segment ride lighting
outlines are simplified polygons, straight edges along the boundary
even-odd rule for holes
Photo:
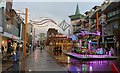
[[[70,63],[70,57],[68,56],[67,58],[68,62],[66,63]]]
[[[2,41],[2,44],[4,44],[4,41]]]
[[[91,65],[90,67],[90,71],[93,71],[93,69]]]
[[[20,47],[22,47],[22,44],[20,44]]]
[[[91,40],[89,40],[89,43],[91,43]]]
[[[32,70],[29,70],[30,73]]]

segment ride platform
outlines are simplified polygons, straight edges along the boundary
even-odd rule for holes
[[[68,52],[64,54],[67,55],[81,60],[96,60],[101,59],[106,60],[107,59],[108,60],[115,59],[119,58],[116,56],[104,55],[90,55],[84,54],[86,55],[80,54],[79,54],[72,52]]]

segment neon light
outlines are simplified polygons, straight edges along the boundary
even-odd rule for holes
[[[76,34],[77,36],[80,35],[84,36],[86,34],[91,34],[100,36],[100,32],[98,31],[95,33],[93,33],[85,31],[81,31],[81,33]]]
[[[82,41],[80,39],[79,43],[80,41],[80,43],[79,45],[81,50],[82,46]]]
[[[90,71],[93,71],[92,66],[90,66]]]
[[[91,41],[92,40],[89,40],[88,47],[89,51],[91,49],[90,45]]]
[[[68,63],[70,63],[70,57],[69,56],[67,57]]]

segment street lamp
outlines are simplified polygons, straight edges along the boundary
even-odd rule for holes
[[[102,41],[104,44],[104,25],[107,24],[106,21],[106,16],[103,12],[101,17],[102,17],[101,23],[102,25]]]
[[[24,14],[26,14],[25,18],[25,22],[24,31],[24,57],[26,57],[26,49],[27,37],[27,30],[28,18],[28,8],[26,8],[26,13]]]

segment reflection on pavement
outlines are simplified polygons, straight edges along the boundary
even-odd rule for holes
[[[63,66],[70,71],[84,71],[82,72],[87,71],[91,71],[89,72],[94,71],[113,71],[111,70],[112,64],[114,61],[118,61],[116,60],[99,60],[85,61],[76,59],[65,55],[63,53],[59,55],[55,55],[54,52],[50,54],[53,54],[54,58],[55,56],[56,61],[60,63],[61,66]]]

